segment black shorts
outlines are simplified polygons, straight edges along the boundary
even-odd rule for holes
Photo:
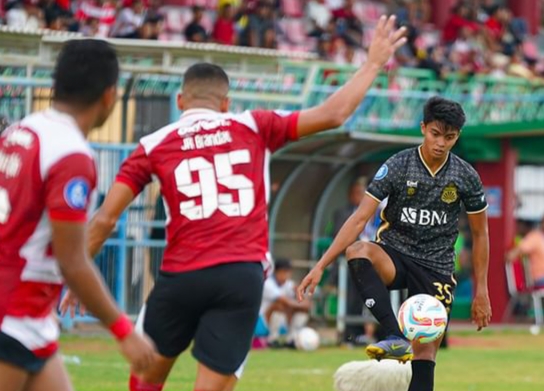
[[[0,361],[6,362],[22,369],[32,374],[40,372],[47,362],[47,358],[42,358],[38,357],[31,351],[25,347],[22,343],[10,336],[0,331]]]
[[[457,284],[453,274],[449,275],[442,274],[417,264],[412,257],[406,255],[401,253],[389,246],[380,243],[376,243],[387,253],[394,263],[396,270],[396,275],[394,280],[388,288],[391,290],[408,289],[408,297],[418,294],[428,294],[435,297],[443,303],[449,313],[450,313],[454,297],[454,290]]]
[[[262,265],[256,262],[240,262],[226,264],[195,271],[179,273],[161,273],[147,301],[143,316],[143,329],[155,343],[160,354],[166,357],[175,357],[187,349],[194,338],[192,354],[200,362],[215,371],[227,375],[234,374],[242,365],[249,351],[261,304],[264,275]]]

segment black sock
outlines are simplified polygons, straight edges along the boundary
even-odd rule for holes
[[[397,319],[392,309],[389,291],[377,273],[372,264],[368,259],[360,258],[347,261],[351,276],[365,304],[369,309],[380,324],[385,330],[388,335],[394,335],[399,337],[405,339],[399,327]]]
[[[433,391],[434,387],[434,374],[435,362],[427,360],[413,360],[411,364],[412,366],[412,377],[408,391]]]

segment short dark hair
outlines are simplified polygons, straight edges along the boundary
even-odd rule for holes
[[[189,83],[194,82],[202,82],[206,81],[219,82],[225,83],[228,87],[229,84],[229,80],[228,76],[224,70],[219,66],[209,63],[197,63],[188,68],[184,76],[183,87]]]
[[[446,128],[448,130],[461,130],[465,123],[466,117],[463,108],[459,103],[436,96],[429,99],[424,106],[423,121],[426,124],[435,121],[442,123]]]
[[[274,263],[274,271],[287,270],[291,270],[292,268],[291,261],[288,259],[282,258],[278,258],[280,259],[276,259]]]
[[[95,104],[107,89],[117,84],[119,73],[119,65],[116,53],[113,47],[105,41],[93,39],[68,40],[62,48],[57,59],[53,76],[53,101],[71,102],[82,105]]]

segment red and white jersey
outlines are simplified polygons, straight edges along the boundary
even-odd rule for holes
[[[72,117],[51,109],[46,111],[33,114],[7,129],[0,138],[0,331],[16,339],[37,355],[47,357],[55,351],[59,331],[53,313],[61,292],[63,281],[51,245],[52,234],[50,221],[54,220],[85,223],[91,195],[96,185],[96,169],[91,149]]]
[[[268,257],[268,233],[267,210],[269,190],[269,156],[289,141],[297,139],[298,112],[248,111],[239,114],[221,113],[205,109],[193,109],[185,112],[179,120],[142,139],[137,148],[123,164],[116,180],[130,186],[136,196],[155,175],[159,180],[168,218],[166,223],[167,243],[162,266],[164,272],[181,272],[205,268],[224,263],[246,261],[265,261]]]

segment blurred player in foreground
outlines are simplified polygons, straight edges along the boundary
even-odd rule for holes
[[[153,360],[155,354],[152,342],[134,332],[131,321],[119,311],[88,256],[85,241],[87,215],[97,178],[92,152],[85,139],[91,130],[103,124],[111,112],[116,101],[116,87],[119,69],[115,51],[105,42],[90,40],[67,41],[60,54],[54,71],[53,98],[52,108],[29,116],[5,130],[0,138],[0,391],[68,391],[72,388],[60,357],[57,353],[59,330],[54,312],[62,289],[63,280],[80,297],[82,302],[117,338],[120,350],[135,371],[145,370]]]
[[[472,307],[472,317],[479,330],[487,326],[491,316],[487,279],[489,255],[487,216],[487,205],[481,180],[472,166],[450,152],[458,139],[465,120],[465,114],[460,104],[434,96],[426,103],[421,128],[424,140],[421,146],[404,150],[394,155],[379,169],[358,208],[341,228],[331,246],[296,290],[300,301],[307,289],[312,295],[324,271],[345,249],[351,275],[366,305],[389,335],[386,340],[367,346],[366,351],[370,358],[405,361],[412,359],[412,378],[409,391],[432,391],[434,386],[434,367],[440,340],[430,344],[409,343],[401,332],[391,305],[388,289],[408,289],[409,296],[422,293],[434,296],[442,302],[449,312],[453,301],[453,293],[456,283],[454,277],[454,244],[459,233],[458,224],[462,204],[466,210],[473,240],[473,261],[475,274],[476,292]],[[381,202],[387,198],[387,205],[382,214],[383,223],[378,231],[376,242],[356,241]]]
[[[235,114],[229,112],[229,78],[219,66],[198,63],[187,70],[178,103],[183,114],[179,120],[142,139],[133,154],[124,162],[116,179],[103,204],[91,222],[90,235],[90,253],[96,254],[113,229],[122,212],[155,176],[159,179],[167,213],[167,243],[160,275],[140,316],[144,331],[151,336],[160,353],[160,359],[141,376],[131,375],[130,386],[131,391],[158,391],[162,389],[168,375],[178,356],[194,341],[192,353],[199,362],[194,390],[203,391],[233,390],[250,347],[260,307],[268,252],[267,208],[269,188],[268,168],[270,155],[290,141],[342,125],[359,105],[381,68],[404,42],[404,29],[394,30],[395,18],[382,17],[369,50],[369,60],[350,81],[319,106],[298,112],[290,113],[259,110]],[[65,303],[73,304],[73,297],[67,296]]]

